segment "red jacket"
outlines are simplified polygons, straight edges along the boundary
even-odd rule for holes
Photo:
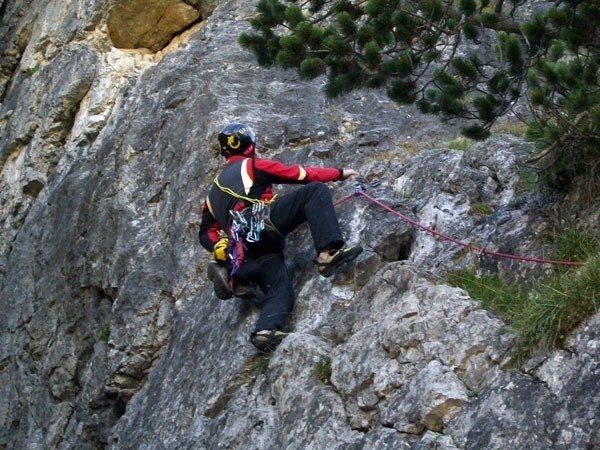
[[[231,224],[230,210],[238,211],[250,205],[249,201],[243,200],[239,196],[253,199],[268,200],[273,199],[272,184],[304,184],[315,181],[320,182],[336,181],[342,179],[343,169],[333,168],[305,167],[297,165],[288,166],[278,161],[234,155],[226,160],[225,167],[216,179],[221,188],[215,183],[211,186],[209,193],[203,205],[199,236],[200,241],[203,247],[212,252],[214,245],[219,239],[221,230],[227,232]],[[234,192],[237,196],[224,192],[221,187]]]

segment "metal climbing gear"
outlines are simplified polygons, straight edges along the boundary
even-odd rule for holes
[[[263,214],[265,210],[265,204],[262,202],[253,204],[250,219],[250,224],[249,229],[246,235],[246,240],[249,242],[258,242],[260,239],[260,233],[265,229],[264,223]]]
[[[251,243],[259,241],[261,232],[265,229],[265,216],[268,210],[268,206],[263,202],[259,201],[250,206],[238,211],[230,210],[230,213],[233,218],[230,233],[228,252],[229,258],[231,262],[231,276],[237,271],[244,260],[245,242]]]
[[[248,242],[258,242],[260,239],[260,234],[265,228],[264,216],[266,211],[266,207],[264,202],[258,202],[249,207],[245,208],[240,211],[229,211],[233,218],[231,229],[232,237],[236,240],[244,239]]]

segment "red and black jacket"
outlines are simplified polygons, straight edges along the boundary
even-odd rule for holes
[[[234,155],[226,160],[226,165],[217,179],[219,185],[242,197],[267,201],[273,198],[272,184],[304,184],[315,181],[321,182],[336,181],[342,179],[343,169],[333,168],[305,167],[297,165],[288,166],[278,161]],[[203,205],[199,236],[202,246],[211,252],[222,231],[228,232],[232,219],[230,210],[237,211],[251,205],[247,201],[223,191],[218,185],[214,182]]]

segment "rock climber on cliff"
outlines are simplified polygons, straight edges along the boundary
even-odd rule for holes
[[[224,168],[214,181],[203,205],[199,236],[202,246],[214,255],[215,262],[208,265],[208,277],[213,281],[215,293],[220,299],[252,296],[251,285],[256,284],[264,294],[260,315],[249,341],[261,351],[273,351],[287,334],[283,330],[294,303],[293,283],[285,263],[283,253],[285,236],[304,222],[308,223],[317,257],[315,261],[319,273],[326,278],[332,276],[340,266],[355,259],[363,251],[361,246],[345,247],[329,189],[324,182],[343,180],[357,173],[352,169],[325,168],[294,165],[289,166],[277,161],[259,158],[255,153],[256,141],[254,130],[245,124],[234,122],[225,126],[218,134],[219,153],[226,159]],[[272,184],[303,184],[303,186],[279,197],[273,194]]]

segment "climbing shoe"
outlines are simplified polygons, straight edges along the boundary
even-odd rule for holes
[[[260,352],[270,352],[274,351],[277,347],[289,333],[287,333],[277,330],[262,330],[251,334],[250,341]]]
[[[238,298],[249,299],[256,299],[262,297],[257,286],[253,282],[246,280],[235,278],[233,284],[233,295]]]
[[[362,246],[358,245],[353,247],[344,247],[337,250],[330,250],[328,260],[322,262],[318,261],[315,261],[319,272],[323,277],[330,277],[335,273],[340,266],[355,259],[363,250]]]
[[[213,263],[209,263],[207,270],[207,275],[209,279],[213,282],[213,286],[215,294],[219,299],[225,300],[229,299],[233,297],[233,293],[230,285],[229,278],[229,274],[226,266],[219,264]]]

